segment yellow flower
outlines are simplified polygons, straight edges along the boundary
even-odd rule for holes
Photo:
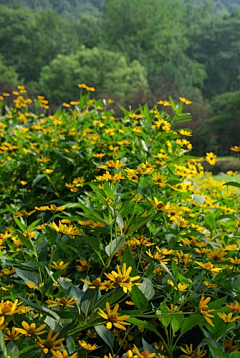
[[[45,168],[44,173],[49,174],[50,174],[55,170],[51,169],[46,169]]]
[[[134,358],[151,358],[156,357],[156,353],[152,353],[150,354],[149,355],[148,350],[144,350],[144,351],[140,353],[140,352],[136,346],[137,345],[133,345],[133,347],[134,347],[132,351],[127,351],[127,357],[129,358],[133,357]],[[133,354],[134,353],[136,354]]]
[[[14,341],[20,339],[20,337],[23,335],[19,332],[17,332],[15,327],[12,327],[12,329],[7,328],[5,337],[5,341],[9,340]]]
[[[186,136],[192,136],[192,133],[188,130],[186,130],[180,129],[179,132],[181,135]]]
[[[210,314],[212,312],[216,310],[214,309],[209,310],[208,305],[207,307],[208,302],[212,299],[210,297],[204,298],[204,295],[202,295],[199,304],[199,308],[200,312],[204,317],[209,324],[214,327],[214,325],[211,319],[211,318],[215,317],[214,316]]]
[[[109,280],[122,287],[124,292],[127,293],[128,289],[131,292],[133,284],[132,282],[137,280],[141,277],[139,276],[137,276],[133,277],[129,276],[132,270],[132,269],[131,265],[127,270],[126,265],[126,263],[124,263],[122,267],[122,273],[119,266],[117,264],[117,272],[113,271],[110,273],[109,274],[105,273],[105,274]],[[137,283],[136,283],[136,285],[141,285]]]
[[[214,261],[223,261],[226,254],[223,250],[225,249],[214,249],[214,250],[208,253],[207,256],[209,258],[213,260]]]
[[[228,308],[233,312],[236,313],[240,313],[240,306],[239,302],[234,302],[236,303],[227,304]]]
[[[79,235],[79,233],[80,233],[76,227],[72,225],[68,226],[63,224],[59,221],[59,226],[54,222],[50,223],[50,225],[54,230],[63,234],[70,235]]]
[[[62,298],[56,298],[56,300],[46,300],[46,303],[48,303],[48,308],[57,307],[57,306],[66,307],[74,307],[74,304],[79,300],[74,300],[75,298],[75,296],[74,296],[68,300],[67,300],[64,295]]]
[[[229,323],[233,322],[238,319],[240,318],[240,316],[237,316],[232,318],[233,313],[229,313],[227,316],[225,312],[221,313],[218,313],[218,315],[225,323]]]
[[[53,331],[54,330],[50,329],[47,336],[46,340],[42,340],[40,337],[37,337],[37,338],[39,342],[39,347],[43,348],[43,352],[46,354],[50,351],[53,355],[53,352],[57,350],[60,350],[65,347],[60,343],[66,338],[61,338],[57,340],[58,335],[59,337],[60,332],[57,332],[52,338]]]
[[[112,175],[108,172],[110,171],[106,171],[105,175],[104,173],[103,176],[97,176],[96,179],[100,181],[108,181],[112,179]]]
[[[211,165],[215,165],[217,156],[213,153],[212,152],[208,152],[207,154],[206,152],[206,161]]]
[[[78,358],[78,353],[73,353],[75,354],[69,355],[68,352],[64,349],[63,348],[63,352],[57,351],[53,351],[52,354],[53,354],[52,358]]]
[[[187,104],[188,105],[194,103],[192,101],[188,100],[187,99],[183,97],[179,97],[179,100],[185,104]]]
[[[119,308],[119,304],[116,304],[114,308],[111,313],[109,302],[106,302],[106,309],[107,313],[106,314],[103,310],[99,308],[99,315],[107,321],[106,323],[106,327],[109,329],[111,329],[114,325],[114,327],[119,329],[126,330],[126,327],[123,326],[127,325],[130,325],[130,323],[126,322],[123,321],[127,319],[131,316],[126,315],[120,316],[117,315],[117,312]]]
[[[167,178],[163,175],[159,173],[154,173],[152,176],[152,178],[154,182],[154,184],[155,184],[161,188],[164,188],[165,187],[167,182]]]
[[[239,173],[238,172],[238,171],[233,172],[232,170],[229,170],[225,173],[231,176],[233,176]]]
[[[213,272],[219,273],[219,272],[223,270],[220,268],[215,268],[211,262],[208,262],[204,264],[200,262],[195,261],[195,263],[196,263],[203,268],[208,271]]]
[[[25,186],[26,185],[29,183],[25,181],[20,181],[21,185]]]
[[[87,350],[92,351],[98,349],[99,347],[95,344],[91,345],[93,344],[90,344],[83,340],[81,341],[80,339],[78,342],[80,346]]]
[[[233,146],[235,147],[230,147],[230,150],[237,152],[240,152],[240,146]]]
[[[36,335],[37,336],[47,332],[42,330],[48,325],[44,324],[42,325],[36,329],[36,323],[31,323],[30,326],[27,322],[23,321],[21,323],[24,329],[18,328],[16,328],[16,331],[21,333],[22,334],[26,336],[32,336]]]
[[[70,264],[68,263],[64,264],[64,261],[62,261],[58,264],[54,261],[53,260],[53,265],[49,265],[52,267],[58,270],[63,270]]]
[[[154,207],[157,211],[164,211],[165,209],[165,202],[164,204],[161,200],[160,202],[156,197],[154,197],[154,201],[148,197],[147,198],[149,201]]]
[[[208,287],[209,288],[214,288],[218,287],[218,285],[213,283],[210,283],[206,281],[203,281],[204,285]]]
[[[90,289],[100,288],[101,282],[101,278],[98,278],[96,279],[92,282],[82,279],[80,280],[83,282],[87,284],[88,284]]]
[[[171,106],[171,103],[165,100],[161,100],[156,103],[164,106]]]
[[[187,344],[185,349],[181,347],[180,348],[186,355],[182,356],[185,358],[193,358],[204,357],[207,353],[208,352],[203,349],[201,350],[200,346],[197,347],[197,350],[193,350],[193,346],[191,343],[190,346],[188,346]]]
[[[119,355],[113,354],[113,356],[110,352],[108,356],[106,355],[104,355],[104,358],[119,358]]]
[[[91,267],[92,269],[92,265],[91,265],[85,260],[78,259],[75,261],[81,262],[79,263],[81,264],[76,266],[77,271],[82,272],[89,270]]]

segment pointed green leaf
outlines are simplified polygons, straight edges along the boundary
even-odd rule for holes
[[[95,329],[97,333],[102,339],[111,349],[113,352],[113,347],[115,338],[114,336],[109,329],[108,329],[103,325],[99,325],[101,326],[94,326]]]
[[[133,258],[130,250],[128,244],[127,244],[124,250],[124,252],[121,263],[121,269],[124,263],[126,263],[127,268],[131,266],[132,267],[132,271],[130,272],[130,276],[132,276],[132,277],[137,275],[137,271],[134,259]]]
[[[141,291],[137,286],[133,286],[131,292],[130,291],[130,296],[132,300],[138,309],[141,311],[145,310],[148,307],[149,303],[148,301],[144,295]]]

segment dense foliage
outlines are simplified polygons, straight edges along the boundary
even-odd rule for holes
[[[212,139],[208,142],[214,144],[215,133],[207,125],[211,122],[216,127],[215,117],[208,120],[214,110],[215,95],[239,91],[240,15],[240,0],[228,2],[223,0],[210,1],[174,0],[111,0],[103,1],[89,0],[59,1],[14,0],[8,1],[0,0],[0,86],[2,92],[13,90],[17,81],[27,86],[33,94],[40,93],[48,98],[55,107],[67,99],[76,99],[76,83],[87,82],[97,87],[96,98],[113,97],[126,106],[131,105],[133,109],[146,102],[151,106],[167,93],[174,98],[182,95],[195,100],[191,111],[196,121],[193,125],[198,127],[203,125],[204,129],[198,130],[198,138],[193,138],[195,144],[194,154],[201,155],[206,133]],[[217,154],[221,155],[230,148],[221,144],[209,150],[217,149]],[[230,137],[234,137],[235,125],[231,123]]]
[[[13,92],[14,102],[10,104],[10,94],[4,92],[0,98],[0,107],[6,111],[0,122],[0,149],[1,153],[0,188],[0,274],[1,278],[0,325],[0,352],[3,357],[68,358],[86,357],[121,358],[188,358],[192,357],[235,358],[240,356],[240,308],[239,249],[240,237],[239,196],[237,191],[216,181],[202,169],[201,159],[189,155],[191,130],[176,129],[176,124],[187,122],[191,119],[182,109],[192,102],[181,97],[177,102],[161,100],[151,109],[146,105],[134,111],[120,106],[122,114],[119,118],[111,108],[111,101],[90,99],[90,95],[95,89],[82,83],[78,85],[82,94],[77,101],[65,102],[53,115],[47,115],[48,102],[42,95],[31,101],[23,85]],[[217,156],[208,151],[205,159],[213,166]],[[228,172],[232,185],[236,185],[233,172]],[[236,145],[231,149],[236,153],[240,152],[240,147]]]

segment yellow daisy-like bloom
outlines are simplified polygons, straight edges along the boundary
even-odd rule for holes
[[[209,313],[213,312],[216,309],[209,309],[207,304],[208,304],[211,299],[210,297],[204,298],[204,295],[202,295],[199,304],[199,308],[200,312],[204,317],[209,324],[214,327],[214,325],[211,319],[211,318],[215,317]]]
[[[213,260],[214,261],[222,261],[224,260],[224,256],[228,253],[224,252],[224,249],[214,249],[214,250],[208,253],[207,256],[209,258]]]
[[[206,152],[206,161],[211,165],[215,165],[217,156],[213,153],[212,152],[208,152],[207,154]]]
[[[110,330],[114,325],[114,327],[119,329],[126,330],[126,327],[123,326],[127,325],[130,325],[130,323],[123,321],[131,317],[128,315],[119,316],[118,317],[117,312],[119,308],[119,304],[116,304],[113,310],[111,312],[109,302],[106,302],[106,313],[101,309],[99,307],[99,315],[106,320],[106,327]]]
[[[103,176],[97,176],[96,179],[100,181],[108,181],[112,179],[112,175],[108,172],[110,171],[106,171],[105,175],[104,173]]]
[[[55,170],[51,169],[46,169],[45,168],[44,173],[49,174],[50,174]]]
[[[63,296],[62,298],[56,298],[56,300],[46,300],[46,303],[49,303],[48,308],[57,307],[55,306],[68,307],[74,307],[74,304],[79,300],[75,300],[75,296],[68,300]]]
[[[181,129],[179,130],[179,134],[180,134],[184,136],[192,136],[192,134],[189,130],[185,130]]]
[[[214,273],[218,273],[222,271],[222,269],[220,268],[214,267],[214,265],[210,262],[208,262],[204,264],[200,262],[195,261],[195,263],[196,263],[200,266],[206,270]]]
[[[130,349],[127,353],[127,357],[130,358],[151,358],[156,357],[156,353],[152,353],[150,354],[149,355],[148,350],[144,350],[144,351],[140,353],[139,349],[135,346],[137,345],[133,345],[134,347],[132,351]]]
[[[171,103],[169,101],[163,100],[161,100],[157,102],[157,104],[165,106],[171,106]]]
[[[164,188],[165,187],[167,182],[167,178],[163,175],[159,173],[154,173],[152,176],[152,178],[154,182],[154,184],[155,184],[161,188]]]
[[[233,172],[232,170],[229,170],[225,173],[231,176],[233,176],[239,173],[238,172],[238,171]]]
[[[228,308],[233,312],[236,313],[240,313],[240,306],[239,302],[234,302],[236,303],[227,304]]]
[[[89,288],[92,289],[99,288],[101,284],[101,278],[98,278],[96,279],[92,282],[82,279],[80,280],[83,282],[89,285]]]
[[[93,344],[90,344],[83,340],[81,341],[80,339],[78,342],[81,347],[87,350],[92,351],[98,349],[99,347],[95,344],[91,345]]]
[[[6,301],[2,300],[0,304],[0,321],[2,321],[3,319],[2,325],[4,321],[5,320],[3,318],[7,316],[11,316],[17,313],[23,313],[21,312],[25,310],[23,309],[27,309],[23,306],[19,307],[18,306],[22,304],[17,302],[19,301],[17,299],[13,302],[8,300]]]
[[[218,313],[218,316],[226,323],[234,322],[236,320],[240,318],[240,316],[232,317],[233,313],[229,313],[228,315],[224,312],[222,313]]]
[[[42,330],[48,325],[44,324],[40,326],[41,327],[36,328],[36,323],[31,323],[30,326],[27,322],[23,321],[21,322],[23,329],[19,328],[16,328],[15,330],[20,333],[26,336],[37,336],[42,334],[46,332]]]
[[[165,209],[165,202],[164,204],[161,200],[160,202],[155,196],[154,199],[155,200],[149,199],[151,198],[147,197],[148,201],[152,204],[157,211],[164,211]]]
[[[78,358],[78,353],[73,353],[75,354],[69,355],[68,352],[64,349],[63,348],[63,352],[57,351],[53,351],[52,354],[53,354],[52,358]]]
[[[193,101],[191,101],[183,97],[179,97],[179,100],[185,104],[187,104],[188,105],[193,103]]]
[[[15,341],[19,339],[23,335],[19,332],[17,332],[15,327],[12,327],[12,329],[7,328],[5,337],[5,341],[11,340],[9,341]]]
[[[208,352],[200,348],[200,346],[197,347],[197,350],[193,350],[193,346],[191,343],[190,346],[186,345],[186,348],[184,348],[180,347],[180,348],[186,355],[182,356],[185,358],[197,358],[204,357],[207,353]]]
[[[119,358],[119,355],[113,354],[113,356],[110,352],[108,356],[106,355],[104,355],[104,358]]]
[[[68,263],[64,264],[64,261],[62,261],[58,264],[54,261],[53,260],[53,265],[49,265],[52,267],[58,270],[63,270],[70,264]]]
[[[69,226],[62,224],[59,220],[59,226],[54,222],[50,223],[50,225],[54,230],[63,234],[70,235],[79,235],[80,233],[76,227],[72,225],[69,225]]]
[[[240,146],[233,146],[235,147],[230,147],[230,150],[237,152],[240,152]]]
[[[65,340],[65,338],[61,338],[57,340],[58,335],[59,337],[60,332],[58,332],[53,336],[52,337],[53,331],[54,330],[50,329],[47,336],[46,340],[42,340],[40,337],[37,337],[37,338],[39,342],[39,347],[43,348],[43,351],[46,355],[49,351],[53,354],[54,351],[60,350],[65,347],[60,343]]]
[[[133,277],[129,276],[132,270],[132,268],[131,266],[127,268],[126,267],[126,263],[124,263],[122,267],[122,273],[120,268],[117,264],[117,273],[116,271],[112,271],[112,272],[108,274],[106,272],[105,274],[109,280],[122,287],[124,292],[127,293],[128,289],[131,292],[133,284],[133,282],[139,279],[140,277],[141,276],[137,276]],[[140,285],[140,283],[135,283],[135,285]]]

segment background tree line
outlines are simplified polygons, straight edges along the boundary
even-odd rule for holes
[[[95,87],[97,97],[110,97],[124,105],[136,106],[140,103],[148,102],[151,107],[160,99],[167,99],[169,95],[173,97],[184,96],[194,101],[190,109],[194,120],[190,125],[194,128],[194,154],[200,155],[212,149],[219,155],[229,154],[230,145],[239,145],[240,121],[239,115],[240,89],[240,0],[217,0],[213,1],[203,0],[110,0],[44,0],[40,2],[36,0],[0,0],[0,92],[12,89],[17,83],[24,83],[32,92],[44,94],[52,103],[57,105],[64,101],[76,99],[79,95],[77,84],[84,82]]]

